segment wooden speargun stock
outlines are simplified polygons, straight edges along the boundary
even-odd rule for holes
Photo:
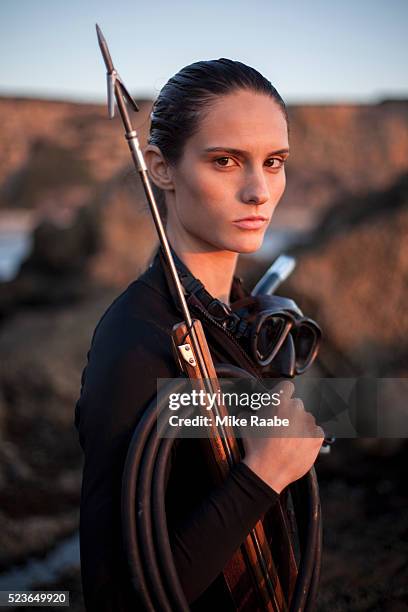
[[[128,144],[134,164],[140,176],[166,262],[174,285],[183,314],[184,320],[174,326],[172,334],[174,348],[178,363],[185,375],[192,380],[195,388],[203,389],[214,397],[219,397],[220,386],[201,322],[191,317],[166,234],[155,199],[136,131],[132,125],[126,103],[135,111],[140,110],[128,91],[113,64],[106,41],[98,25],[96,25],[98,40],[107,70],[108,98],[109,117],[113,119],[115,98],[125,129],[125,138]],[[244,611],[264,610],[280,612],[289,609],[273,560],[262,522],[260,520],[251,531],[224,570],[224,575],[237,609]],[[221,425],[217,428],[213,425],[207,441],[210,450],[209,461],[215,480],[219,482],[226,478],[229,471],[241,458],[237,440],[231,427]],[[290,565],[291,585],[296,574],[296,565],[293,554],[287,563]],[[214,407],[215,414],[222,417],[228,414],[224,405],[217,403]],[[251,584],[252,590],[243,592],[242,584],[246,582]]]

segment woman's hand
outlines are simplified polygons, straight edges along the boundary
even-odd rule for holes
[[[281,398],[280,404],[272,408],[264,408],[257,413],[261,417],[269,418],[275,415],[281,419],[288,419],[289,423],[285,437],[285,430],[280,427],[278,433],[271,432],[271,437],[244,437],[245,454],[244,463],[272,488],[279,494],[288,485],[300,478],[307,473],[314,463],[324,439],[324,432],[316,423],[313,415],[304,409],[303,403],[300,399],[291,397],[295,388],[291,381],[283,381],[279,386]]]

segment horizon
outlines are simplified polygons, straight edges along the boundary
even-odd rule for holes
[[[312,100],[310,99],[291,102],[285,101],[286,106],[290,107],[301,106],[373,106],[389,104],[400,104],[408,103],[408,92],[402,97],[391,97],[369,100],[354,100],[350,99],[346,100]],[[42,95],[28,95],[11,93],[0,90],[0,100],[14,100],[19,101],[70,104],[97,106],[107,106],[107,102],[102,100],[96,100],[94,101],[80,98],[46,97]],[[130,93],[137,102],[153,102],[155,98],[142,96]]]

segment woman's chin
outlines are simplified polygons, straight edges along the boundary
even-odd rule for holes
[[[227,237],[223,236],[212,236],[211,239],[207,239],[208,243],[218,247],[218,249],[243,254],[248,254],[256,252],[262,245],[265,233],[264,231],[241,231],[239,234],[231,235]]]
[[[248,235],[240,237],[236,242],[236,247],[234,250],[239,253],[245,254],[249,254],[255,252],[260,249],[262,245],[264,237],[264,232],[260,233],[248,232]]]

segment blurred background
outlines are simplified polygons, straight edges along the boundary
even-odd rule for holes
[[[106,2],[3,0],[0,7],[0,444],[0,589],[70,589],[73,610],[83,610],[79,569],[78,527],[82,456],[73,423],[74,409],[93,329],[108,305],[144,270],[156,246],[156,236],[124,139],[120,119],[108,121],[105,100],[105,71],[95,35],[95,21],[101,26],[120,74],[142,106],[134,121],[143,144],[147,135],[151,103],[168,78],[185,65],[197,60],[228,57],[253,65],[271,80],[289,106],[291,155],[287,164],[287,187],[260,253],[240,259],[239,270],[250,288],[281,251],[297,256],[298,267],[278,293],[294,297],[307,314],[316,319],[324,330],[324,342],[314,376],[408,378],[408,150],[407,3],[402,0],[360,0],[271,3],[259,0],[193,3],[182,0],[171,3]],[[330,454],[317,459],[324,520],[324,554],[318,610],[408,610],[407,440],[400,439],[337,440]]]

